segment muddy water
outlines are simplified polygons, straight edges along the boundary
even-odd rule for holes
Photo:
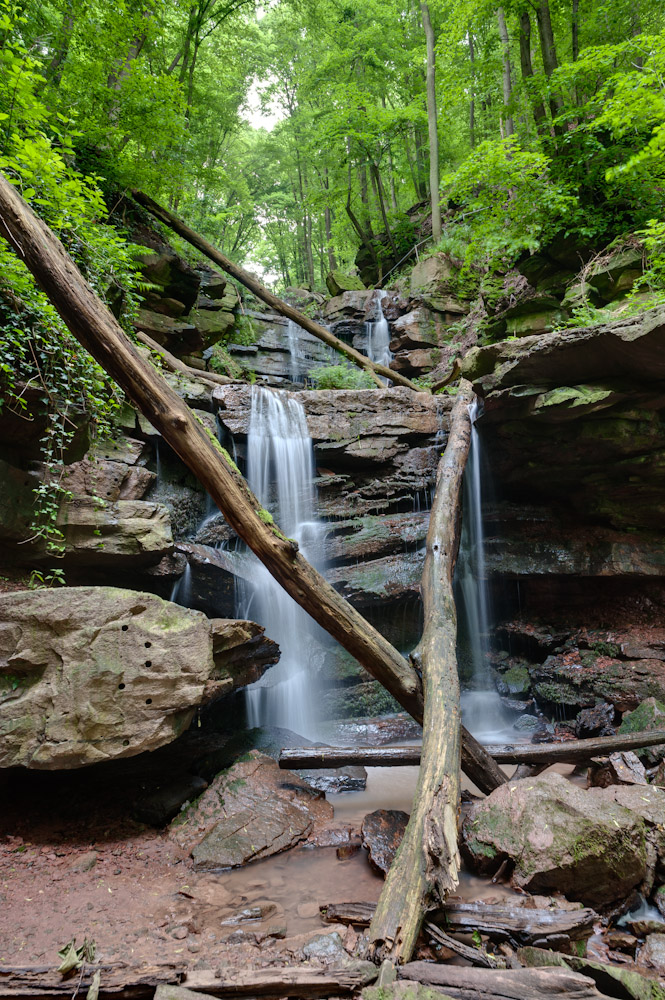
[[[242,869],[221,873],[216,877],[223,888],[231,893],[235,905],[250,908],[270,902],[276,904],[279,923],[283,923],[288,937],[322,928],[318,907],[326,903],[377,901],[383,884],[383,877],[374,873],[369,864],[366,850],[362,847],[346,859],[338,858],[336,847],[293,850]],[[393,768],[368,768],[367,788],[361,792],[331,794],[327,796],[335,810],[335,823],[358,830],[366,814],[380,808],[399,809],[410,813],[418,774],[418,767],[397,767]],[[497,902],[515,894],[509,888],[463,871],[458,892],[459,897],[465,900],[485,899]]]

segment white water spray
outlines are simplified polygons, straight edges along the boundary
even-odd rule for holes
[[[263,505],[272,509],[280,531],[297,541],[301,552],[311,562],[318,563],[322,544],[322,529],[315,517],[313,488],[314,468],[312,444],[302,404],[289,393],[252,386],[248,449],[247,477],[250,487]],[[265,626],[266,634],[280,645],[281,653],[279,663],[245,691],[249,726],[282,726],[310,738],[315,735],[316,724],[314,671],[310,669],[318,626],[293,600],[254,556],[252,560],[251,581],[237,581],[237,613],[239,618],[249,618]]]

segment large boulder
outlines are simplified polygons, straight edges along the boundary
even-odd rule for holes
[[[330,295],[334,297],[339,295],[346,291],[360,290],[364,290],[365,286],[360,278],[356,275],[348,275],[339,270],[333,270],[326,275],[326,284]]]
[[[131,756],[169,743],[187,728],[197,707],[257,676],[276,655],[276,645],[260,641],[263,630],[252,622],[209,621],[202,613],[186,609],[150,594],[105,587],[85,587],[35,590],[0,595],[0,767],[19,766],[40,769],[74,768],[108,759]],[[260,664],[252,671],[251,660]]]
[[[612,788],[583,790],[555,772],[540,777],[507,782],[471,808],[463,824],[463,843],[465,854],[475,868],[483,873],[493,873],[505,858],[514,862],[513,882],[517,886],[535,893],[557,891],[589,905],[607,904],[623,897],[644,879],[647,871],[646,829],[644,820],[640,814],[620,804],[620,795]]]
[[[314,789],[295,773],[281,770],[274,759],[252,750],[248,756],[217,776],[201,797],[171,824],[170,835],[178,844],[190,851],[197,869],[205,870],[237,867],[275,854],[306,841],[322,830],[333,819],[333,809],[322,793]]]

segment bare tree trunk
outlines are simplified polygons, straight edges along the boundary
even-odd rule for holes
[[[55,89],[59,87],[69,51],[75,20],[73,5],[73,0],[69,0],[64,14],[60,31],[60,39],[58,47],[45,73],[46,78]]]
[[[512,98],[512,73],[510,53],[510,42],[503,7],[498,7],[497,12],[498,27],[502,46],[503,74],[502,78],[503,90],[503,103],[504,111],[502,116],[503,130],[503,137],[507,138],[514,134],[514,124],[512,114],[507,110],[510,106]]]
[[[470,28],[468,32],[469,55],[471,66],[470,104],[469,113],[470,145],[472,149],[475,147],[475,56],[473,34]]]
[[[416,167],[416,175],[418,182],[418,196],[420,200],[425,200],[429,195],[424,158],[423,145],[423,137],[419,126],[415,124],[414,129],[415,157]]]
[[[522,78],[528,94],[531,90],[530,94],[537,131],[542,135],[546,126],[546,113],[544,105],[537,95],[535,89],[535,78],[531,55],[531,21],[528,11],[523,11],[520,15],[520,59]]]
[[[544,70],[549,81],[554,72],[558,67],[558,61],[551,20],[549,0],[538,0],[536,11]],[[559,114],[563,106],[562,98],[557,94],[551,91],[549,100],[551,112],[554,119]]]
[[[385,205],[384,194],[379,171],[377,166],[372,160],[370,168],[375,182],[377,197],[386,233],[395,261],[398,259],[398,253],[390,227],[387,216]]]
[[[579,54],[579,0],[572,0],[571,27],[572,61],[577,61]]]
[[[436,489],[430,517],[421,589],[424,608],[424,631],[411,660],[421,669],[424,695],[423,743],[418,782],[410,818],[399,849],[389,871],[369,930],[369,949],[372,959],[405,962],[411,957],[426,909],[435,901],[443,903],[459,882],[459,863],[457,822],[460,796],[460,705],[456,648],[457,622],[452,580],[458,550],[462,479],[470,444],[471,428],[468,406],[474,397],[470,383],[463,380],[451,414],[448,442],[438,467]]]
[[[439,155],[438,132],[436,99],[435,58],[435,41],[428,4],[422,0],[421,5],[422,19],[426,38],[427,58],[427,76],[426,80],[427,94],[427,108],[430,166],[430,193],[432,212],[432,235],[435,243],[440,241],[442,232],[440,204]]]
[[[326,242],[329,270],[335,270],[337,266],[332,240],[331,224],[332,220],[331,209],[329,203],[325,206],[324,215]],[[324,178],[323,185],[329,196],[329,185],[328,168],[324,167]]]
[[[295,601],[367,669],[418,722],[423,718],[423,691],[415,670],[360,614],[339,595],[301,555],[296,544],[282,534],[252,494],[228,455],[152,365],[140,356],[110,312],[96,296],[52,232],[35,215],[12,185],[0,174],[0,231],[40,284],[75,337],[118,384],[187,465],[218,506],[228,523],[247,544]],[[486,791],[498,786],[492,775],[493,761],[486,755],[471,778]],[[296,323],[306,318],[296,313]]]

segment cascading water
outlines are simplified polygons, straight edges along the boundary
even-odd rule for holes
[[[322,543],[322,527],[315,518],[313,488],[314,468],[312,444],[302,404],[289,393],[253,386],[247,450],[247,478],[251,488],[263,505],[270,506],[281,531],[297,541],[301,552],[311,562],[318,564]],[[280,645],[281,653],[279,663],[245,691],[249,726],[277,726],[287,728],[307,737],[315,736],[316,725],[314,671],[307,670],[311,663],[318,626],[291,598],[258,560],[252,557],[251,580],[237,581],[237,613],[239,618],[249,618],[265,626],[266,634]]]
[[[301,360],[300,336],[301,329],[295,322],[289,319],[287,326],[287,339],[290,357],[289,372],[290,381],[294,383],[302,382],[303,376]]]
[[[462,693],[462,710],[465,724],[477,738],[488,740],[499,737],[509,726],[508,716],[492,683],[488,661],[491,611],[485,559],[485,535],[483,517],[483,494],[487,476],[481,440],[476,424],[479,409],[477,399],[469,408],[471,423],[471,444],[464,476],[464,509],[460,547],[456,578],[461,597],[460,608],[463,629],[468,643],[472,688]]]
[[[393,358],[390,348],[390,333],[389,324],[383,313],[382,302],[387,293],[380,289],[377,293],[376,303],[378,318],[374,321],[366,323],[367,333],[367,355],[371,361],[388,366]]]

